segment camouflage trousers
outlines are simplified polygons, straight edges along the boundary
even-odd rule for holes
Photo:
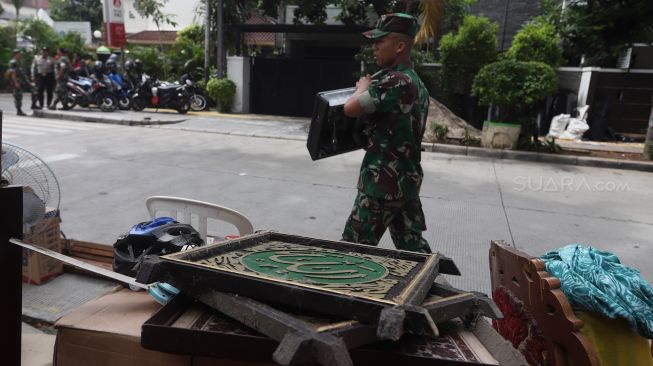
[[[422,236],[422,232],[426,230],[425,219],[419,197],[409,200],[388,200],[371,197],[359,191],[355,200],[352,211],[346,223],[341,240],[350,242],[376,246],[387,228],[397,249],[427,253],[431,252],[428,242]]]
[[[58,81],[55,87],[55,94],[56,98],[60,101],[64,101],[66,99],[68,91],[67,83],[67,79],[66,81]]]
[[[35,95],[33,87],[30,85],[28,86],[24,86],[22,89],[14,88],[13,92],[14,104],[17,110],[22,108],[23,92],[27,92],[31,94],[32,106],[34,106],[36,96]]]

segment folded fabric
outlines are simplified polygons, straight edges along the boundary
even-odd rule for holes
[[[561,289],[575,309],[595,312],[612,319],[623,318],[627,320],[631,328],[641,336],[649,339],[653,338],[653,289],[641,276],[639,271],[622,265],[617,257],[612,253],[576,244],[572,244],[546,254],[541,257],[545,262],[547,272],[561,280]]]

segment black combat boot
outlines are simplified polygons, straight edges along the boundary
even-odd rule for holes
[[[17,115],[20,116],[26,116],[26,114],[20,109],[22,108],[18,108],[17,111]]]

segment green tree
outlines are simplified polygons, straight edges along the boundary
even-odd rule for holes
[[[439,49],[441,66],[440,73],[441,87],[448,106],[455,113],[469,120],[474,118],[472,109],[476,107],[476,102],[470,98],[472,84],[475,76],[482,67],[493,62],[497,59],[497,35],[498,25],[483,17],[468,15],[464,19],[462,24],[457,32],[444,35],[440,41]]]
[[[136,11],[143,17],[149,19],[150,17],[159,31],[161,26],[162,25],[167,24],[172,26],[176,26],[177,24],[173,19],[174,15],[163,13],[162,9],[169,0],[135,0],[133,4]]]
[[[635,43],[653,43],[653,2],[649,0],[600,0],[568,1],[563,12],[559,5],[547,0],[545,4],[546,15],[552,22],[558,26],[566,56],[571,60],[577,61],[584,57],[584,65],[614,67],[620,51]]]
[[[185,73],[203,67],[204,51],[204,27],[197,24],[194,24],[178,32],[175,42],[167,53],[167,56],[169,60],[172,77],[176,78]]]
[[[46,47],[53,51],[58,46],[60,37],[48,24],[40,20],[34,18],[31,18],[20,21],[18,28],[18,32],[24,36],[29,38],[35,47],[36,50]]]
[[[505,59],[484,66],[475,77],[472,91],[479,99],[479,104],[488,106],[492,105],[501,107],[499,120],[503,122],[517,122],[527,115],[531,107],[557,91],[558,79],[554,69],[542,62],[526,61],[519,61],[511,59]]]
[[[91,30],[97,30],[102,29],[103,20],[102,9],[102,4],[101,0],[50,0],[48,11],[53,20],[58,21],[89,21],[91,24]]]
[[[134,46],[129,49],[131,56],[135,59],[140,59],[143,63],[143,68],[144,72],[153,77],[158,78],[165,78],[169,73],[169,63],[165,62],[164,63],[165,55],[161,53],[154,47],[148,47]]]
[[[57,46],[63,48],[71,55],[75,53],[79,55],[85,54],[85,43],[83,37],[77,32],[68,32],[63,36],[58,39]]]
[[[539,20],[530,22],[523,26],[515,36],[512,44],[510,48],[506,53],[506,57],[521,61],[537,61],[545,63],[554,68],[559,67],[562,62],[562,56],[563,52],[560,38],[556,31],[554,25]]]

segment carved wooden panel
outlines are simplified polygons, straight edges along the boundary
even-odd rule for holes
[[[560,281],[546,272],[544,262],[525,253],[511,247],[507,243],[500,241],[492,241],[489,255],[491,274],[492,289],[503,288],[516,297],[522,302],[525,309],[531,314],[545,338],[546,342],[546,351],[544,355],[545,365],[565,366],[569,365],[569,360],[575,366],[596,366],[600,365],[597,353],[590,342],[579,330],[583,324],[575,315],[570,304],[560,289]]]

